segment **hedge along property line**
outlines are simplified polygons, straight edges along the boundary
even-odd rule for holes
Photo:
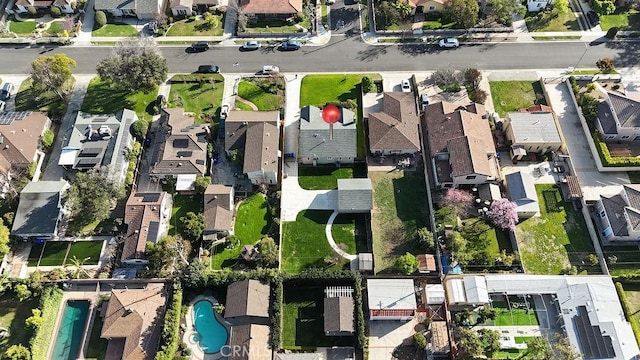
[[[623,287],[620,282],[616,282],[615,285],[619,297],[621,301],[622,306],[625,316],[630,323],[637,343],[640,344],[640,323],[637,319],[632,316],[633,312],[632,312],[629,304]]]
[[[282,313],[281,313],[283,301],[283,282],[281,278],[277,278],[273,287],[272,293],[273,299],[271,309],[271,337],[270,341],[271,349],[276,351],[280,349],[282,345]]]
[[[608,167],[635,166],[640,166],[640,158],[632,157],[615,157],[611,156],[610,152],[606,143],[602,138],[601,134],[597,132],[593,132],[592,135],[599,155],[603,166]]]
[[[46,360],[48,348],[51,344],[51,340],[64,292],[60,289],[54,286],[48,286],[43,292],[40,302],[40,307],[42,320],[42,324],[38,328],[33,335],[30,341],[32,360]]]
[[[155,356],[155,360],[170,360],[174,359],[174,356],[178,349],[180,341],[180,334],[179,329],[181,316],[182,298],[182,289],[177,281],[174,285],[174,291],[170,306],[166,312],[162,336],[162,343],[164,344]]]
[[[176,74],[168,81],[171,83],[184,83],[208,81],[223,82],[224,80],[223,76],[219,74]]]
[[[356,318],[357,339],[359,348],[364,349],[368,349],[368,339],[366,335],[365,321],[364,317],[363,306],[362,283],[362,279],[360,275],[354,273],[354,282],[355,284],[354,289],[354,303],[356,310],[355,314]]]

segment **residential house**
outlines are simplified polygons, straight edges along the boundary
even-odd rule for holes
[[[62,198],[70,186],[64,179],[57,181],[46,181],[30,182],[25,186],[20,194],[19,205],[14,217],[11,234],[24,240],[35,239],[49,240],[57,237],[59,232],[58,227],[63,214]]]
[[[204,214],[205,224],[203,234],[204,240],[215,240],[229,235],[232,231],[234,223],[234,190],[233,186],[227,186],[219,184],[209,184],[205,190],[204,195]]]
[[[408,5],[412,8],[413,14],[419,14],[424,13],[428,14],[435,13],[442,13],[448,0],[408,0]]]
[[[301,109],[301,113],[299,137],[299,150],[298,159],[302,164],[309,165],[344,164],[352,164],[357,154],[357,132],[355,118],[355,114],[350,110],[340,107],[341,113],[341,117],[336,123],[331,126],[322,119],[322,110],[314,106],[307,106]]]
[[[126,155],[131,148],[134,140],[130,130],[131,124],[139,119],[134,111],[128,109],[124,109],[115,114],[93,114],[78,112],[69,136],[62,148],[58,164],[69,169],[83,171],[107,167],[110,175],[120,182],[124,182],[128,166]]]
[[[371,180],[367,178],[357,178],[355,179],[338,179],[338,212],[343,213],[368,213],[373,207],[373,190]]]
[[[157,136],[164,136],[163,143],[158,152],[153,155],[152,166],[150,176],[162,179],[173,176],[176,180],[176,191],[191,191],[195,189],[195,181],[197,177],[205,174],[206,170],[207,147],[208,143],[208,124],[196,124],[193,117],[184,113],[183,108],[167,108],[162,110],[161,121],[164,126],[164,131],[158,131]]]
[[[50,121],[44,112],[0,112],[0,197],[4,198],[8,192],[16,193],[11,184],[11,180],[18,179],[27,173],[27,169],[31,163],[36,162],[45,155],[39,149],[41,137],[50,125]]]
[[[164,14],[164,10],[166,6],[166,0],[94,0],[94,9],[97,11],[103,11],[110,14],[115,17],[135,17],[141,20],[145,19],[146,20],[155,19],[160,14]]]
[[[483,105],[474,103],[466,106],[460,106],[447,102],[439,102],[428,105],[422,120],[423,141],[427,142],[424,149],[429,149],[429,159],[435,175],[437,187],[457,187],[461,185],[479,185],[496,180],[499,176],[499,168],[495,149],[489,124],[486,118],[486,112]]]
[[[417,305],[415,290],[413,279],[367,279],[367,292],[370,320],[397,320],[406,321],[411,319],[415,316]]]
[[[334,286],[325,288],[324,309],[324,331],[326,336],[351,336],[355,332],[354,319],[354,309],[353,288],[342,286]]]
[[[420,151],[419,130],[418,132],[419,120],[414,93],[388,92],[383,93],[383,111],[376,113],[370,113],[367,120],[368,128],[369,152],[374,155],[390,155],[413,154]]]
[[[621,192],[613,196],[605,195],[601,195],[599,200],[596,202],[595,207],[598,228],[602,236],[605,240],[614,242],[623,241],[635,242],[640,240],[640,185],[636,184],[625,184]]]
[[[539,215],[540,211],[537,194],[535,187],[533,175],[527,171],[519,171],[505,175],[505,180],[509,199],[517,204],[517,214],[519,219],[524,219]]]
[[[142,289],[135,288],[112,290],[110,298],[101,312],[103,324],[101,334],[101,338],[108,340],[105,360],[114,360],[153,359],[157,350],[163,324],[167,294],[163,283],[149,283]]]
[[[556,116],[550,107],[543,105],[538,105],[534,107],[522,109],[518,112],[514,112],[508,113],[505,122],[505,133],[507,140],[511,142],[511,158],[515,160],[520,160],[529,153],[534,153],[545,154],[552,151],[556,152],[560,150],[563,144],[557,124]]]
[[[446,280],[444,284],[446,291],[448,306],[470,306],[474,307],[490,303],[490,298],[487,289],[487,285],[483,276],[467,276],[461,277],[451,277]]]
[[[235,282],[229,285],[227,289],[227,298],[224,317],[231,320],[235,319],[248,317],[253,319],[260,318],[269,318],[269,310],[270,288],[269,284],[264,284],[257,280],[249,279]]]
[[[275,360],[340,360],[355,359],[355,349],[351,347],[332,346],[332,347],[319,348],[314,352],[284,352],[275,354]]]
[[[250,324],[237,325],[232,327],[231,332],[229,346],[230,350],[228,350],[229,354],[227,357],[228,360],[257,360],[272,359],[272,351],[269,346],[270,334],[270,326],[262,324],[248,323]]]
[[[636,93],[623,94],[617,91],[606,89],[596,82],[594,91],[595,95],[599,101],[598,108],[598,116],[597,127],[602,136],[605,141],[635,141],[640,140],[640,94]]]
[[[77,0],[17,0],[15,3],[15,12],[20,14],[27,13],[29,8],[33,6],[36,10],[43,11],[50,11],[50,7],[58,7],[63,14],[74,14],[77,3]]]
[[[532,13],[538,12],[544,9],[548,6],[553,4],[554,0],[528,0],[526,1],[527,11],[530,12],[534,12]]]
[[[173,16],[179,16],[188,17],[194,15],[193,9],[201,8],[203,9],[201,10],[208,11],[208,8],[219,5],[219,0],[170,0],[170,8]]]
[[[240,0],[239,3],[240,11],[248,17],[262,20],[271,19],[286,19],[294,17],[303,12],[303,0]]]
[[[121,262],[125,264],[140,264],[149,263],[145,259],[145,251],[147,242],[154,243],[167,234],[172,210],[172,197],[166,192],[150,192],[146,193],[133,191],[130,195],[126,203],[124,221],[127,227],[124,239],[124,245],[121,256]]]
[[[274,185],[278,183],[279,124],[280,116],[279,111],[230,111],[225,122],[225,151],[229,157],[234,151],[243,156],[243,172],[250,179],[252,184],[257,185],[263,184]]]

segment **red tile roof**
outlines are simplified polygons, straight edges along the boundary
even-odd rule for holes
[[[296,14],[303,11],[303,0],[240,0],[240,6],[243,13],[264,14]]]
[[[416,310],[410,309],[371,309],[370,312],[371,317],[409,317],[414,316]]]

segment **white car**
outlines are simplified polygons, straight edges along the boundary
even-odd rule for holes
[[[222,120],[226,119],[227,116],[230,109],[230,107],[228,104],[224,104],[221,106],[220,115],[220,119]]]
[[[261,72],[264,75],[269,75],[278,74],[279,72],[279,67],[274,65],[264,65]]]
[[[410,80],[404,79],[406,80],[402,80],[401,86],[402,92],[411,92],[412,90],[411,85],[409,81]]]
[[[257,41],[248,41],[243,44],[242,47],[243,50],[256,50],[260,48],[261,46],[261,44]]]
[[[6,103],[4,101],[0,101],[0,112],[4,112],[5,110]]]
[[[459,46],[459,41],[455,38],[444,38],[446,39],[441,39],[438,44],[440,48],[458,48]]]

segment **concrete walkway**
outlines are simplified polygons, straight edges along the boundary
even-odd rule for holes
[[[94,23],[95,12],[94,7],[94,0],[88,0],[85,5],[84,10],[85,12],[81,29],[78,34],[73,40],[74,44],[81,45],[91,45],[92,34]]]
[[[331,215],[326,224],[325,231],[326,237],[330,245],[334,251],[344,258],[350,260],[355,260],[357,257],[357,255],[351,255],[342,250],[336,243],[332,235],[332,226],[335,219],[339,213],[338,211],[334,211]]]

